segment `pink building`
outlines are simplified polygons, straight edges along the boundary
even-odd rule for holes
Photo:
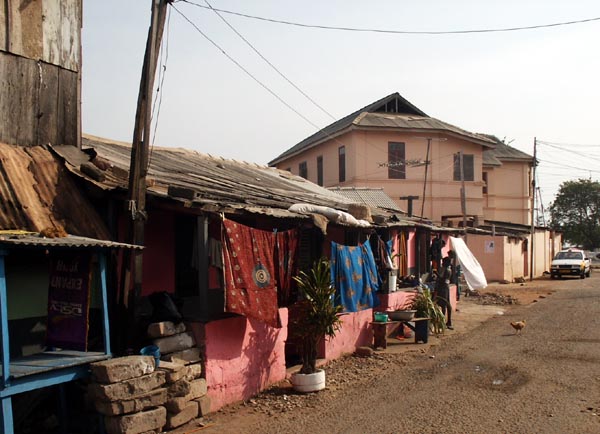
[[[271,166],[290,171],[324,187],[362,187],[381,188],[406,211],[412,205],[412,213],[437,222],[448,220],[461,220],[463,213],[461,205],[461,188],[464,182],[466,217],[475,223],[484,219],[517,219],[516,223],[526,223],[529,207],[529,173],[531,158],[489,136],[472,133],[427,115],[395,92],[350,114],[300,142],[270,162]],[[495,148],[503,151],[493,158]],[[517,152],[503,152],[509,149]]]

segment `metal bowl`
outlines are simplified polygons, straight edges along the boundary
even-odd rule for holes
[[[409,321],[413,319],[416,313],[416,310],[398,310],[394,311],[387,311],[384,313],[388,314],[389,318],[394,321]]]

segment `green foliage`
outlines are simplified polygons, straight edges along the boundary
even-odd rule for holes
[[[588,250],[600,246],[600,183],[592,180],[580,179],[576,181],[567,181],[562,183],[557,194],[554,202],[550,205],[551,227],[562,232],[565,240]]]
[[[434,333],[438,334],[444,332],[446,327],[445,323],[446,323],[445,317],[441,310],[440,306],[432,299],[431,291],[427,288],[423,287],[421,292],[417,293],[412,302],[412,309],[416,310],[416,317],[426,317],[430,319],[430,324]]]
[[[317,346],[320,340],[326,337],[333,337],[339,329],[341,324],[338,314],[342,312],[342,307],[334,305],[335,287],[332,285],[329,262],[323,258],[315,262],[315,263],[308,273],[301,271],[298,276],[294,277],[300,291],[304,298],[299,304],[299,311],[294,329],[302,342],[303,364],[300,373],[309,374],[316,372]]]

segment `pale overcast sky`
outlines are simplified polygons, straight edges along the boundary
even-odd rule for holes
[[[600,21],[541,29],[511,32],[443,35],[407,35],[338,31],[297,27],[224,14],[224,18],[286,76],[337,119],[392,92],[398,92],[429,115],[473,132],[493,134],[532,155],[534,137],[554,145],[538,145],[539,179],[544,205],[548,206],[563,180],[582,178],[600,179],[600,48]],[[312,133],[333,121],[266,65],[214,12],[179,1],[174,6],[195,23],[207,36],[311,123],[292,111],[242,71],[173,9],[165,33],[168,55],[155,145],[184,147],[220,156],[264,164]],[[523,0],[487,1],[476,0],[384,1],[369,2],[350,0],[265,1],[211,0],[212,7],[284,21],[330,26],[416,31],[440,31],[507,28],[600,18],[599,0]],[[150,16],[150,0],[84,0],[83,43],[83,130],[87,133],[123,141],[131,141],[142,61]],[[190,0],[205,6],[205,0]]]

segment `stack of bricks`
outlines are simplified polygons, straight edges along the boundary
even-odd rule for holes
[[[176,428],[197,417],[206,415],[210,410],[210,400],[207,394],[207,385],[206,380],[202,378],[203,374],[200,349],[195,346],[195,341],[192,333],[186,331],[185,323],[175,324],[171,322],[161,322],[148,325],[148,334],[162,354],[158,369],[166,374],[167,399],[164,407],[168,410],[166,428],[171,429]]]
[[[132,434],[160,432],[167,423],[167,411],[164,405],[167,400],[166,375],[164,371],[155,370],[154,358],[150,356],[129,356],[95,363],[91,365],[93,381],[88,388],[89,394],[92,399],[98,412],[104,415],[105,428],[108,434]]]

